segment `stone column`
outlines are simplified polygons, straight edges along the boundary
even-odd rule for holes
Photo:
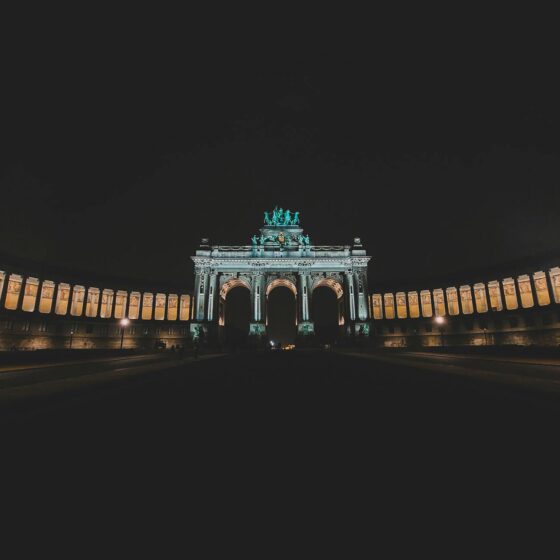
[[[299,293],[300,305],[298,306],[300,310],[300,321],[310,321],[309,302],[309,292],[310,288],[309,283],[309,277],[308,273],[299,273],[299,285],[300,283]]]
[[[351,271],[347,271],[345,274],[346,282],[346,297],[348,313],[348,317],[350,321],[356,321],[356,304],[354,280],[353,275]]]
[[[206,271],[202,269],[197,269],[195,275],[195,306],[194,319],[197,321],[204,321],[206,316],[206,303],[208,288],[208,275]]]
[[[209,276],[208,291],[207,319],[211,322],[214,321],[217,296],[217,275],[213,270]]]

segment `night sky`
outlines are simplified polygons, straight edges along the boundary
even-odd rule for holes
[[[239,40],[234,34],[202,38],[188,31],[114,29],[110,36],[96,29],[75,29],[71,36],[28,29],[18,40],[2,70],[0,253],[87,271],[140,279],[160,285],[192,284],[191,256],[202,236],[222,244],[246,244],[261,225],[263,211],[278,205],[301,212],[302,224],[314,243],[345,244],[360,235],[372,258],[369,283],[409,283],[467,269],[560,250],[557,215],[560,201],[560,147],[556,49],[524,33],[503,34],[496,28],[487,41],[471,29],[448,28],[445,35],[380,33],[379,21],[373,39],[359,43],[333,39],[332,34],[300,41],[289,33],[266,40]]]

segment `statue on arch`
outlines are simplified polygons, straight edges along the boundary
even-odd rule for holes
[[[271,221],[270,218],[269,213],[270,212],[266,211],[264,213],[264,223],[267,225],[271,225]]]
[[[253,235],[251,239],[253,247],[254,246],[256,246],[258,241],[257,236],[255,235]]]
[[[292,223],[292,225],[298,225],[299,223],[299,211],[295,211],[293,216]]]
[[[278,211],[278,225],[284,225],[284,211],[281,207]]]
[[[271,221],[271,225],[278,225],[278,211],[276,207],[275,208],[273,211],[272,219]]]
[[[288,208],[285,212],[285,225],[291,225],[291,213],[289,209]]]

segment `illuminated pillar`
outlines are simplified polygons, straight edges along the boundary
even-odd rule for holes
[[[309,302],[309,292],[310,288],[309,281],[309,275],[306,273],[300,273],[299,276],[300,289],[298,294],[301,299],[300,305],[301,313],[300,317],[301,321],[310,321]]]
[[[506,308],[508,310],[513,310],[518,309],[518,302],[516,289],[515,285],[515,281],[511,278],[507,278],[502,280],[502,284],[504,292]]]
[[[354,321],[356,318],[355,297],[353,276],[351,272],[347,272],[345,275],[346,279],[346,289],[345,291],[347,295],[348,315],[350,320]]]
[[[23,280],[21,275],[17,274],[10,274],[8,281],[5,301],[4,305],[6,309],[12,310],[16,310],[18,308],[21,294],[22,290],[22,284]]]
[[[153,311],[153,293],[144,292],[142,299],[142,307],[141,316],[142,320],[151,320]]]
[[[549,274],[551,285],[552,292],[555,303],[560,303],[560,268],[555,267],[549,270]]]
[[[490,304],[490,308],[494,311],[503,311],[503,305],[500,288],[498,281],[489,281],[488,284],[488,289]]]
[[[200,268],[196,270],[195,277],[195,319],[198,321],[203,321],[206,316],[206,303],[208,283],[208,273],[204,270]]]
[[[443,289],[434,289],[433,292],[434,307],[434,311],[436,316],[442,316],[442,317],[446,315],[446,311],[445,300]]]
[[[166,295],[162,293],[157,293],[155,297],[155,306],[154,319],[159,321],[160,320],[164,320],[165,318],[166,299]]]
[[[385,316],[388,319],[395,319],[395,314],[394,297],[392,293],[385,293],[383,296]]]
[[[471,287],[468,285],[460,286],[459,290],[461,305],[461,307],[463,314],[474,314],[474,309],[472,297]]]
[[[86,317],[94,318],[97,317],[98,310],[99,304],[99,298],[100,292],[99,288],[95,287],[89,287],[87,292],[86,309],[85,313]]]
[[[409,291],[408,294],[408,306],[410,318],[420,318],[420,310],[418,293],[415,291]]]
[[[521,303],[522,308],[530,308],[534,306],[534,301],[530,277],[527,275],[522,275],[517,278],[517,282],[519,291],[519,296]]]
[[[455,316],[460,314],[459,306],[457,289],[454,287],[447,287],[446,290],[447,308],[450,316]]]
[[[35,309],[39,288],[39,280],[36,278],[32,278],[30,277],[26,279],[22,304],[22,310],[28,312],[33,312]]]
[[[167,320],[173,321],[177,320],[178,316],[178,294],[169,294],[168,300],[167,315]]]
[[[3,302],[5,278],[6,275],[5,272],[0,270],[0,304],[3,304]]]
[[[191,312],[190,297],[188,294],[182,294],[180,297],[180,321],[186,321],[190,320],[191,316]]]
[[[81,316],[83,311],[84,300],[85,292],[85,286],[74,285],[72,293],[72,298],[70,312],[71,316]]]
[[[140,311],[141,293],[136,291],[132,291],[130,295],[128,310],[128,318],[132,320],[137,320],[140,315]]]
[[[375,320],[379,320],[383,319],[383,315],[382,298],[381,294],[372,294],[372,315]]]
[[[101,301],[100,318],[111,318],[113,309],[114,293],[113,289],[103,289],[101,297]]]
[[[423,290],[420,292],[421,306],[422,316],[425,318],[429,318],[433,316],[432,302],[432,298],[431,294],[429,290]]]
[[[127,303],[128,295],[127,291],[121,290],[116,291],[115,301],[114,318],[121,319],[126,317],[126,307]]]
[[[408,314],[407,315],[407,311],[406,296],[404,292],[398,292],[395,294],[396,304],[396,308],[397,318],[402,319],[406,319]]]
[[[357,290],[356,298],[357,302],[357,311],[356,315],[359,320],[364,321],[369,318],[367,300],[367,282],[365,274],[361,272],[354,272],[354,285]]]
[[[482,283],[478,283],[473,286],[475,304],[477,313],[484,313],[488,312],[488,304],[485,285]]]
[[[59,283],[58,286],[56,301],[55,306],[55,314],[60,315],[66,315],[67,313],[69,301],[70,291],[70,285],[66,283]]]
[[[252,301],[252,320],[255,324],[263,321],[263,304],[265,297],[265,279],[263,274],[252,274],[252,287],[251,291]]]
[[[533,277],[537,302],[539,306],[545,306],[550,304],[550,295],[547,282],[546,274],[542,271],[538,271],[533,274]]]
[[[218,295],[216,288],[217,284],[217,273],[212,273],[209,277],[208,294],[207,317],[209,321],[214,321],[214,313],[216,296]]]
[[[52,309],[55,289],[55,283],[49,280],[45,280],[42,284],[40,295],[39,304],[39,312],[46,314],[51,313]]]

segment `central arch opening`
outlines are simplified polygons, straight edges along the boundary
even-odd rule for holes
[[[315,288],[312,294],[311,307],[311,316],[314,322],[315,333],[318,341],[324,344],[332,344],[338,337],[340,328],[339,323],[339,301],[336,294],[331,287],[325,286],[320,286]]]
[[[233,347],[241,347],[246,345],[248,340],[251,315],[250,290],[246,284],[238,281],[229,281],[222,289],[220,297],[221,299],[220,322],[224,327],[225,340],[227,344]]]
[[[267,298],[267,328],[269,340],[276,343],[289,344],[295,343],[296,335],[296,297],[292,289],[284,285],[278,285],[271,288]]]

